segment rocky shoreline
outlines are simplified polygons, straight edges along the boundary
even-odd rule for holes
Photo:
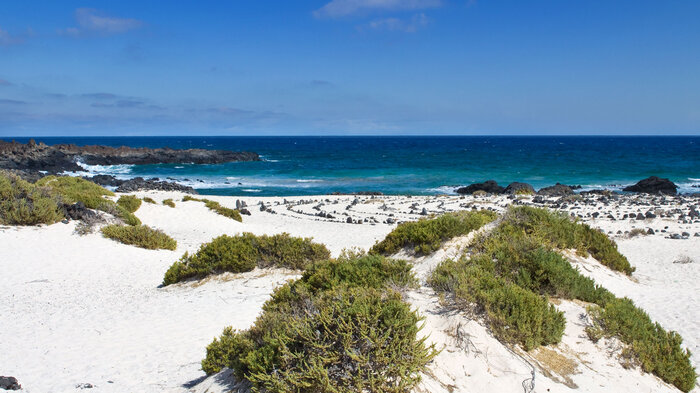
[[[15,142],[0,141],[0,169],[6,169],[33,172],[42,171],[52,174],[85,170],[78,163],[90,165],[110,165],[180,164],[184,163],[205,164],[216,164],[243,161],[260,161],[259,154],[252,152],[236,152],[224,150],[191,149],[181,150],[167,148],[135,148],[123,146],[117,148],[97,145],[81,146],[70,144],[47,145],[42,142],[37,143],[31,140],[26,144]]]

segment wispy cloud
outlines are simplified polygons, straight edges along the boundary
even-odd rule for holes
[[[28,30],[26,34],[22,34],[18,35],[16,34],[12,34],[7,31],[0,28],[0,46],[8,46],[20,44],[24,43],[28,35],[31,35],[32,31]]]
[[[335,18],[351,16],[358,14],[375,11],[397,11],[418,10],[438,7],[442,5],[442,0],[332,0],[313,13],[316,18]]]
[[[100,92],[98,93],[89,93],[81,94],[80,96],[85,98],[103,100],[112,100],[118,98],[117,94]]]
[[[139,28],[143,26],[143,22],[137,19],[129,18],[124,18],[109,16],[95,9],[89,8],[78,8],[75,12],[75,17],[78,27],[70,27],[65,29],[59,30],[60,34],[72,36],[80,36],[88,34],[116,34],[125,33]]]
[[[12,86],[13,84],[10,82],[6,80],[2,79],[0,79],[0,87]]]
[[[366,25],[358,27],[359,30],[379,30],[397,32],[413,33],[419,29],[426,26],[430,23],[430,19],[425,14],[421,13],[415,15],[409,19],[405,19],[393,17],[373,20]]]
[[[5,105],[25,105],[28,103],[27,102],[19,100],[9,99],[0,99],[0,105],[4,104]]]

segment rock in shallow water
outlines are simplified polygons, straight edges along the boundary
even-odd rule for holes
[[[666,178],[661,178],[654,176],[642,180],[634,185],[623,188],[623,191],[632,192],[654,194],[662,194],[673,195],[677,194],[677,186],[673,182]]]

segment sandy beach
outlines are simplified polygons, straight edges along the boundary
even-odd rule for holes
[[[37,227],[0,227],[0,268],[5,278],[0,288],[3,322],[0,327],[0,373],[17,377],[26,392],[68,392],[86,389],[96,392],[215,392],[227,386],[205,376],[200,366],[207,344],[227,326],[245,330],[253,323],[272,290],[300,272],[261,268],[245,274],[228,274],[160,288],[165,270],[185,252],[194,252],[202,244],[221,234],[275,234],[284,232],[324,243],[335,257],[345,248],[367,249],[391,231],[397,223],[449,211],[484,208],[501,211],[513,203],[547,206],[579,216],[582,221],[609,234],[637,271],[630,277],[612,271],[590,258],[582,258],[569,253],[570,260],[580,271],[619,296],[628,296],[666,328],[680,333],[696,367],[700,365],[700,302],[696,294],[700,277],[700,220],[688,214],[700,198],[635,196],[613,198],[591,195],[566,202],[550,197],[533,202],[533,197],[451,196],[422,197],[392,196],[208,197],[228,207],[236,207],[237,200],[246,204],[251,215],[244,215],[242,223],[217,215],[198,202],[182,202],[183,193],[147,191],[132,195],[152,197],[158,204],[144,203],[136,214],[146,225],[163,230],[179,242],[176,251],[139,249],[104,238],[99,232],[81,236],[75,233],[76,221]],[[415,392],[519,391],[535,371],[535,391],[624,392],[679,391],[650,374],[622,367],[616,357],[620,344],[606,339],[594,344],[585,337],[586,307],[579,302],[559,301],[554,304],[567,315],[565,337],[560,344],[526,353],[501,345],[478,320],[456,312],[444,312],[435,293],[424,283],[429,272],[444,258],[455,255],[470,242],[471,235],[448,242],[439,252],[420,258],[398,254],[412,261],[421,286],[404,294],[411,305],[426,317],[423,333],[442,350]],[[632,229],[650,230],[654,233],[629,237]],[[169,197],[177,203],[175,209],[159,203]],[[655,217],[645,218],[651,210]]]

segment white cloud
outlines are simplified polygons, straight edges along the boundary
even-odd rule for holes
[[[6,31],[1,28],[0,29],[0,46],[8,46],[18,44],[20,44],[24,42],[24,37],[20,36],[13,35]]]
[[[59,31],[62,35],[79,36],[87,33],[110,34],[116,34],[123,33],[140,28],[144,23],[139,20],[131,18],[122,18],[105,15],[97,10],[89,8],[78,8],[75,12],[76,21],[79,27],[70,27]]]
[[[428,25],[430,21],[428,17],[422,13],[413,16],[413,17],[407,20],[394,17],[374,20],[369,23],[366,28],[374,30],[380,30],[402,32],[411,33],[416,31],[419,29]],[[360,27],[360,30],[364,30],[364,27]]]
[[[415,10],[438,7],[442,5],[442,0],[333,0],[314,12],[314,16],[318,18],[335,18],[355,15],[356,14],[371,11],[398,11]]]

